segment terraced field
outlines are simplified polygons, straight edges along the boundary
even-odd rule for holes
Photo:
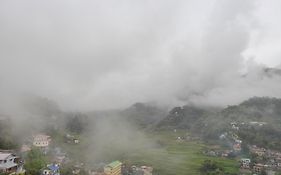
[[[207,146],[201,143],[193,141],[180,141],[180,142],[175,139],[178,133],[168,132],[159,132],[154,135],[164,146],[160,148],[156,148],[144,150],[131,154],[127,157],[130,162],[131,163],[139,165],[150,165],[154,167],[154,173],[161,175],[185,175],[189,174],[193,175],[200,174],[198,170],[204,160],[208,159],[217,161],[220,165],[224,167],[225,171],[232,174],[237,174],[238,170],[237,160],[225,159],[227,158],[208,157],[202,154],[202,149]]]
[[[209,157],[202,154],[202,150],[208,146],[198,141],[178,141],[176,137],[181,136],[187,133],[180,131],[175,132],[171,131],[160,131],[158,132],[145,133],[148,139],[143,142],[136,140],[132,140],[137,147],[132,148],[131,144],[126,148],[109,145],[105,146],[100,157],[104,159],[99,159],[96,157],[90,157],[86,160],[97,160],[100,162],[110,162],[114,160],[119,160],[126,163],[137,165],[148,165],[154,168],[153,174],[157,175],[199,175],[199,168],[206,159],[214,160],[223,167],[225,171],[234,174],[238,174],[238,164],[236,160],[214,157]],[[63,142],[62,135],[57,138],[53,138],[54,142],[60,146],[63,150],[67,152],[71,159],[84,162],[85,155],[89,154],[87,146],[89,144],[81,135],[81,143],[77,145],[70,145]],[[158,143],[154,146],[146,146],[149,140],[153,143]],[[89,165],[92,165],[98,162],[85,162]]]

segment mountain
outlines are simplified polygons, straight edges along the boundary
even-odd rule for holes
[[[245,101],[238,105],[229,106],[221,110],[212,108],[204,108],[196,106],[190,106],[176,107],[170,111],[168,115],[159,123],[159,127],[166,126],[164,127],[183,128],[189,129],[199,121],[203,122],[207,124],[213,121],[216,123],[222,123],[220,122],[229,123],[234,121],[239,122],[244,122],[259,121],[271,123],[275,124],[281,122],[281,99],[276,98],[264,97],[254,97]]]
[[[199,108],[201,107],[189,106],[184,106],[182,107],[177,107],[173,108],[165,118],[160,122],[159,121],[158,127],[163,128],[173,128],[184,129],[182,128],[189,129],[193,127],[196,123],[202,119],[206,118],[209,111],[207,109]]]
[[[276,98],[262,97],[254,97],[245,101],[238,105],[233,106],[229,106],[223,110],[222,109],[221,114],[224,118],[225,119],[229,119],[239,121],[262,121],[271,123],[280,122],[281,120],[281,99]]]
[[[127,120],[136,124],[142,127],[147,127],[145,128],[152,127],[162,121],[165,116],[167,116],[168,112],[167,109],[162,108],[152,104],[146,103],[135,103],[135,104],[128,108],[120,112],[120,115],[127,118]]]

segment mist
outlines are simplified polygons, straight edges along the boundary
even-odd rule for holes
[[[280,67],[280,47],[281,42],[280,27],[280,2],[276,0],[264,1],[239,0],[235,1],[168,1],[100,1],[31,1],[0,1],[0,88],[1,110],[8,113],[13,110],[24,93],[48,98],[57,102],[63,110],[78,111],[86,111],[108,109],[125,108],[136,102],[154,102],[160,105],[167,106],[190,104],[221,106],[238,103],[252,96],[268,96],[281,97],[280,75],[265,76],[263,70],[267,67]]]

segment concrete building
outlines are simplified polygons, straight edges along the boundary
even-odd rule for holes
[[[241,162],[241,168],[248,169],[250,169],[250,166],[251,160],[247,158],[242,158],[240,162]]]
[[[42,134],[37,134],[39,135],[34,136],[33,143],[34,146],[39,147],[48,147],[50,143],[51,139],[50,136]]]
[[[122,163],[119,161],[115,161],[109,164],[104,167],[104,171],[105,175],[121,175],[121,169]]]

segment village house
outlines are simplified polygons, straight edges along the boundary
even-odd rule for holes
[[[141,169],[143,173],[143,175],[152,175],[153,168],[148,166],[141,166]]]
[[[235,139],[235,143],[237,143],[242,144],[242,140],[238,139]]]
[[[256,126],[263,126],[267,124],[266,122],[262,122],[253,121],[249,122],[249,125]]]
[[[241,151],[241,144],[239,143],[234,143],[233,145],[233,149],[236,153],[237,152]]]
[[[227,133],[224,133],[220,135],[219,138],[219,139],[224,140],[222,139],[226,139]]]
[[[142,169],[134,165],[132,166],[131,167],[131,171],[130,169],[131,173],[129,174],[136,175],[143,175],[144,174],[142,170],[140,170]]]
[[[66,134],[65,137],[66,142],[68,143],[72,143],[76,144],[80,143],[79,139],[72,135],[68,134]]]
[[[60,171],[59,170],[60,168],[58,164],[48,164],[46,168],[42,170],[42,175],[60,175]]]
[[[239,130],[238,124],[235,122],[231,122],[230,125],[231,123],[231,128],[234,130]]]
[[[253,172],[257,173],[261,173],[262,170],[265,170],[265,166],[262,164],[255,164],[253,167]]]
[[[255,154],[261,157],[262,156],[264,156],[266,152],[266,149],[264,148],[260,148],[255,145],[251,146],[250,147],[250,152]]]
[[[240,160],[241,164],[241,168],[246,169],[250,169],[250,166],[251,160],[247,158],[243,158]]]
[[[42,134],[37,134],[39,135],[35,135],[33,139],[33,146],[38,147],[45,148],[49,146],[51,140],[50,136]]]
[[[134,165],[132,166],[131,167],[131,173],[129,174],[136,175],[152,175],[153,168],[149,166],[144,166],[138,167]]]
[[[20,159],[19,157],[14,154],[6,152],[0,152],[0,173],[6,173],[13,174],[11,173],[18,174],[24,174],[25,172],[25,170],[23,168],[23,163]]]
[[[232,152],[232,150],[225,150],[221,153],[221,157],[228,157]]]
[[[119,161],[115,161],[109,164],[104,167],[104,171],[105,175],[121,175],[121,169],[122,163]]]
[[[276,151],[269,150],[267,150],[266,154],[268,155],[266,156],[279,160],[281,160],[281,153]]]

